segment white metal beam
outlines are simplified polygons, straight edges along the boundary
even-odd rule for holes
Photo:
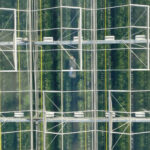
[[[113,124],[112,119],[113,118],[112,109],[112,104],[111,93],[109,90],[108,97],[108,102],[109,106],[108,104],[109,110],[109,150],[112,150],[112,130],[113,126],[112,128]]]
[[[15,71],[17,71],[17,44],[16,40],[17,32],[16,33],[17,27],[17,21],[16,17],[17,19],[16,8],[14,11],[14,35],[13,39],[14,37],[13,42],[14,42],[13,47],[13,51],[14,65]]]
[[[149,12],[150,7],[148,5],[147,8],[147,42],[148,40],[147,47],[148,48],[147,51],[148,52],[147,55],[148,53],[147,57],[148,71],[150,68],[150,50],[149,52],[150,45],[149,47],[150,41],[149,42],[150,34],[149,36],[150,28],[150,17],[149,19],[150,15],[149,17],[150,10]]]
[[[80,7],[79,12],[79,34],[78,32],[79,39],[79,43],[78,47],[80,50],[80,69],[81,71],[83,66],[82,59],[83,59],[82,56],[83,52],[82,51],[82,10]]]

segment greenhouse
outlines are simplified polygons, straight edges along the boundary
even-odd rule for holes
[[[150,49],[150,0],[47,0],[0,0],[0,106],[0,150],[148,150],[150,146]]]

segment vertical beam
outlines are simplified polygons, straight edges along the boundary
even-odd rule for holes
[[[109,110],[109,150],[112,150],[112,124],[113,126],[112,121],[112,114],[113,116],[112,111],[112,101],[111,96],[111,92],[110,90],[108,96]]]
[[[97,120],[96,122],[97,114],[98,99],[97,92],[97,43],[96,45],[97,37],[97,0],[93,0],[92,14],[93,20],[92,18],[93,24],[92,23],[93,27],[93,39],[91,40],[95,41],[93,43],[93,65],[94,73],[93,71],[94,83],[94,94],[93,92],[94,96],[94,150],[98,150],[98,141],[97,126]]]
[[[30,61],[30,74],[29,72],[30,80],[30,119],[31,123],[30,121],[31,135],[31,150],[33,150],[33,96],[32,89],[33,91],[32,85],[33,87],[32,76],[33,78],[32,71],[32,13],[31,9],[32,11],[32,5],[31,7],[32,3],[32,0],[29,0],[29,47],[30,57],[29,55],[30,59],[29,57]]]
[[[43,95],[42,97],[43,91],[43,48],[41,45],[40,50],[40,67],[41,71],[40,78],[40,93],[41,95],[40,100],[41,102],[40,101],[41,105],[40,103],[41,107],[41,111],[43,108]],[[43,36],[42,27],[43,29],[42,23],[43,19],[42,8],[43,4],[43,0],[40,0],[39,4],[40,2],[40,41],[42,41]],[[43,132],[41,132],[41,147],[40,145],[41,148],[39,149],[43,150]],[[43,130],[43,124],[41,121],[41,130]],[[41,113],[41,117],[43,117],[43,110]]]
[[[20,64],[20,45],[18,48],[18,53],[19,51],[18,56],[18,81],[19,91],[22,91],[21,90],[21,79]],[[18,10],[17,16],[18,20],[17,25],[18,32],[17,36],[20,37],[20,0],[17,0],[17,12]],[[18,149],[21,150],[22,148],[22,131],[21,133],[22,126],[20,121],[19,126],[19,132],[20,130],[19,135],[18,140],[19,138],[18,142],[19,144],[18,145]],[[19,92],[18,98],[19,104],[19,111],[21,111],[21,92]]]
[[[46,135],[47,127],[46,129],[47,125],[46,116],[45,111],[46,113],[45,109],[46,111],[45,106],[45,94],[43,91],[43,135],[44,133],[43,138],[43,150],[46,150]]]
[[[131,92],[132,88],[132,70],[131,72],[132,67],[131,62],[132,64],[131,60],[132,62],[131,55],[131,48],[132,48],[131,44],[132,30],[131,25],[132,27],[132,21],[131,23],[132,19],[131,21],[132,13],[131,14],[132,9],[131,11],[132,4],[131,6],[131,0],[129,0],[129,26],[130,24],[129,30],[130,28],[129,33],[129,38],[130,42],[129,47],[129,57],[128,55],[129,59],[129,97],[130,105],[129,103],[130,111],[130,118],[129,122],[130,126],[130,132],[129,130],[130,134],[130,150],[132,150],[132,124],[131,119],[132,115],[131,117],[132,113],[132,107],[131,109],[132,103],[132,90]]]
[[[34,72],[34,87],[35,93],[34,91],[35,107],[35,115],[38,119],[39,115],[38,111],[39,109],[39,96],[37,91],[38,87],[38,83],[37,85],[39,78],[39,74],[38,76],[37,72]],[[35,123],[35,131],[36,129],[35,136],[35,150],[37,150],[39,149],[38,146],[39,148],[38,144],[40,140],[38,134],[38,126],[39,122],[37,120]],[[37,31],[38,31],[38,26],[39,22],[38,11],[34,11],[33,14],[34,12],[33,22],[34,20],[34,25],[33,29]],[[35,51],[33,60],[34,64],[33,67],[33,71],[36,70],[38,70],[37,62],[39,55],[40,54],[36,52]],[[33,3],[34,5],[33,9],[36,10],[38,10],[38,5],[39,1],[35,0],[34,1]],[[39,38],[38,32],[34,32],[34,36],[32,36],[33,40],[38,41],[38,36]],[[36,45],[34,45],[34,50],[37,50],[38,48],[38,46]]]
[[[82,8],[80,8],[79,11],[79,35],[78,33],[79,39],[79,46],[78,46],[80,54],[80,70],[82,71],[83,64],[82,59],[82,54],[83,56],[82,49]]]
[[[147,43],[148,41],[147,46],[148,50],[147,48],[148,56],[146,57],[148,57],[147,61],[149,62],[147,62],[148,66],[148,71],[150,68],[150,64],[149,60],[150,62],[149,58],[150,60],[149,47],[149,37],[150,39],[149,34],[149,24],[150,26],[149,20],[150,22],[149,17],[149,6],[147,6],[147,14],[148,12],[147,17],[147,22],[148,20],[147,24],[148,28],[147,29]]]
[[[61,150],[65,149],[64,148],[64,144],[63,129],[63,50],[61,50],[61,119],[62,117],[61,124],[61,138],[62,136],[61,140],[62,138],[61,143]],[[60,41],[62,44],[63,38],[63,31],[62,26],[63,28],[63,9],[62,4],[63,6],[62,0],[60,0],[60,29],[61,27],[60,32]]]
[[[16,39],[17,31],[17,17],[16,8],[14,11],[14,38],[13,43],[14,41],[13,48],[13,52],[14,62],[14,66],[16,72],[17,70],[17,43]]]
[[[94,70],[91,75],[91,82],[92,84],[91,89],[93,89],[92,96],[92,108],[94,111],[95,106],[94,103],[95,105],[94,96]],[[93,128],[92,137],[92,150],[93,150],[97,149],[94,147],[96,147],[96,143],[97,143],[95,140],[95,123],[96,123],[94,119],[94,122],[92,124],[92,130]],[[93,0],[91,0],[91,28],[93,28],[94,29],[93,24]],[[91,65],[94,69],[94,56],[95,58],[94,54],[94,49],[93,51],[91,57]],[[93,31],[92,29],[91,36],[92,41],[94,38],[94,30]],[[95,120],[95,111],[92,112],[92,116]],[[85,17],[85,11],[84,13],[84,19]],[[94,44],[92,45],[93,47],[91,48],[95,49],[93,48],[94,46]],[[84,25],[85,23],[85,18],[84,20]],[[84,27],[85,29],[85,24]]]
[[[108,96],[107,89],[107,48],[105,44],[104,60],[105,61],[104,65],[105,63],[105,76],[104,83],[105,81],[104,85],[105,89],[105,95],[104,93],[105,97],[104,99],[105,101],[105,110],[107,113],[108,110],[107,109],[108,105],[107,107],[108,104],[107,103],[108,99],[107,101],[108,97],[107,94]],[[104,3],[105,7],[104,14],[105,18],[104,20],[105,34],[104,34],[106,37],[107,33],[107,0],[105,0],[105,5]],[[106,137],[105,140],[105,150],[109,149],[108,148],[108,137],[107,136],[108,132],[107,134],[108,126],[107,121],[105,125],[106,130],[105,137]]]

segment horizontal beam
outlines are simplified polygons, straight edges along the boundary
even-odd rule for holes
[[[97,119],[93,118],[81,118],[67,117],[63,118],[59,117],[61,118],[49,118],[48,117],[47,122],[67,122],[65,123],[70,122],[76,122],[80,123],[81,122],[94,123],[95,121],[99,123],[104,123],[102,122],[106,123],[104,122],[109,122],[109,118],[102,117],[100,118],[95,118]],[[112,122],[131,122],[129,121],[134,122],[140,123],[143,122],[143,123],[148,122],[150,123],[150,118],[139,118],[131,117],[133,118],[127,117],[115,117],[117,118],[112,118]]]
[[[99,40],[95,41],[89,40],[83,40],[82,43],[84,45],[90,45],[94,43],[95,44],[101,44],[99,45],[108,44],[138,44],[142,43],[140,44],[144,43],[143,44],[148,42],[148,40]],[[80,43],[78,42],[73,41],[69,40],[71,41],[59,41],[47,42],[41,41],[33,42],[33,44],[38,46],[51,45],[77,45]],[[11,46],[15,43],[11,42],[7,42],[7,41],[5,42],[0,42],[0,46]],[[27,45],[30,43],[26,42],[17,42],[17,45]]]
[[[15,11],[17,9],[9,8],[0,8],[0,10],[11,11]]]
[[[0,46],[13,46],[14,44],[14,42],[9,41],[11,42],[7,41],[5,42],[0,42]],[[29,45],[29,43],[27,42],[17,42],[17,45],[23,45],[21,46],[25,45]]]
[[[96,121],[98,123],[102,123],[109,122],[109,118],[101,117],[99,117],[95,119],[96,118],[82,118],[66,117],[57,117],[55,118],[47,118],[46,121],[50,123],[60,123],[62,122],[67,123],[71,122],[72,124],[73,122],[80,123],[84,122],[88,123],[92,123]],[[132,118],[128,117],[114,117],[116,118],[112,118],[112,122],[116,123],[117,122],[130,122],[130,121],[134,123],[150,123],[150,118],[140,118],[130,117]],[[30,122],[30,118],[23,118],[7,117],[1,117],[0,120],[0,122],[8,122],[6,123],[13,122],[17,122],[15,123],[24,122]],[[43,120],[43,118],[33,118],[33,121],[36,122],[42,122]]]
[[[89,43],[89,45],[94,43],[95,44],[101,44],[99,45],[106,44],[135,44],[142,43],[146,43],[149,41],[145,40],[99,40],[95,41],[89,40],[83,40],[82,43],[84,45],[88,45]],[[38,41],[33,44],[40,46],[45,45],[75,45],[79,44],[79,42],[71,41],[56,41],[50,42]]]

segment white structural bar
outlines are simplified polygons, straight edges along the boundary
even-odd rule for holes
[[[14,13],[14,37],[13,42],[14,40],[13,44],[14,42],[13,47],[13,49],[14,53],[13,51],[14,65],[15,71],[17,71],[17,44],[16,40],[17,32],[16,33],[17,29],[17,22],[16,17],[17,19],[16,10],[15,8]]]
[[[147,53],[148,55],[147,56],[148,60],[147,58],[148,63],[147,61],[148,67],[149,70],[150,68],[150,63],[149,60],[150,62],[149,57],[150,57],[149,50],[149,37],[150,39],[149,35],[149,31],[150,27],[149,29],[150,24],[149,20],[150,22],[149,17],[149,6],[147,6],[147,39],[148,41],[147,46],[148,50]]]
[[[109,111],[109,150],[112,150],[112,133],[113,127],[113,123],[112,118],[113,120],[112,108],[112,104],[111,93],[109,90],[108,97]]]
[[[129,6],[133,6],[140,7],[147,7],[148,5],[135,4],[129,4]]]
[[[28,118],[22,118],[8,117],[0,117],[0,122],[9,122],[7,123],[12,122],[17,122],[15,123],[24,122],[30,122],[30,119]]]
[[[130,90],[129,95],[129,108],[130,106],[129,111],[130,111],[129,116],[130,116],[129,119],[129,128],[130,132],[129,130],[130,134],[130,138],[129,136],[130,140],[130,141],[132,140],[132,136],[131,135],[132,131],[132,127],[131,122],[132,124],[131,119],[131,117],[132,113],[131,115],[132,109],[132,98],[131,94],[132,86],[132,79],[133,81],[131,70],[130,70],[128,74],[129,74],[129,78],[127,82],[128,82],[128,90]],[[127,63],[129,63],[128,68],[131,69],[132,67],[132,52],[131,54],[132,47],[131,42],[130,42],[128,46],[129,47],[129,51],[128,55],[129,59],[128,57],[129,61],[128,59],[129,62]],[[130,23],[129,22],[130,26],[129,30],[130,28],[128,35],[129,40],[131,41],[132,36],[132,31],[131,24],[132,26],[132,21],[131,14],[132,15],[131,13],[132,9],[131,11],[131,6],[130,4],[129,11],[129,13],[130,15],[129,17]],[[130,150],[132,150],[132,142],[131,141],[130,143]],[[131,0],[130,3],[131,5]]]
[[[139,40],[141,41],[137,40],[108,40],[110,41],[104,40],[99,40],[95,41],[89,40],[83,40],[82,43],[83,45],[88,44],[94,44],[92,43],[101,44],[133,44],[144,43],[148,43],[148,40]],[[60,45],[60,43],[63,45],[77,45],[78,43],[79,42],[75,42],[70,40],[71,41],[62,41],[64,42],[59,41],[55,41],[50,43],[51,42],[48,42],[38,41],[33,44],[40,46],[45,45]],[[20,43],[19,43],[17,44],[22,44]]]
[[[7,42],[0,42],[0,46],[13,46],[14,44],[14,42],[9,42],[5,41]],[[29,43],[23,42],[18,42],[15,44],[20,45],[29,45]]]
[[[149,40],[140,40],[142,41],[136,40],[114,40],[110,41],[104,40],[99,40],[95,41],[89,40],[82,40],[82,45],[97,43],[95,44],[102,44],[100,45],[105,44],[130,44],[128,43],[133,44],[143,43],[148,43]],[[47,42],[41,41],[33,42],[33,44],[38,46],[53,45],[78,45],[79,43],[80,42],[76,42],[72,40],[68,41],[59,41]],[[5,41],[7,42],[0,42],[0,46],[10,46],[14,44],[13,42],[9,42]],[[30,43],[26,42],[17,42],[17,45],[27,45]]]
[[[15,11],[17,9],[7,8],[0,8],[0,10],[11,11]]]
[[[79,40],[79,44],[78,48],[80,49],[79,54],[80,52],[80,70],[82,70],[82,65],[83,67],[82,62],[82,10],[80,7],[79,12],[79,34],[78,32]]]
[[[111,121],[109,119],[109,118],[102,117],[92,118],[88,117],[82,118],[66,117],[57,117],[53,118],[47,118],[46,121],[50,123],[54,122],[56,123],[60,123],[62,122],[67,123],[76,122],[81,123],[79,122],[94,123],[96,121],[98,123],[103,123]],[[150,123],[150,118],[142,118],[130,117],[132,118],[128,117],[114,117],[116,118],[112,118],[112,123],[119,122],[129,122],[131,121],[133,123]],[[29,118],[23,118],[7,117],[0,117],[0,122],[9,122],[7,123],[12,122],[29,122],[32,120]],[[33,118],[33,122],[43,122],[43,118]]]
[[[47,125],[46,121],[47,122],[46,120],[47,118],[46,119],[45,108],[45,93],[43,93],[43,115],[42,113],[43,119],[43,134],[44,132],[43,139],[43,145],[44,143],[43,147],[44,149],[42,150],[46,150],[46,139]]]
[[[83,122],[89,122],[93,123],[95,120],[95,118],[81,118],[65,117],[61,118],[63,117],[58,118],[60,117],[56,118],[51,118],[47,119],[47,122],[62,122],[62,120],[67,123],[68,121],[68,123],[71,122],[80,122],[78,123]],[[142,122],[144,123],[149,122],[150,124],[150,118],[140,118],[130,117],[132,118],[128,117],[115,117],[117,118],[112,118],[112,123],[115,122],[131,122],[129,121],[134,122],[142,123]],[[104,122],[109,122],[109,118],[101,117],[100,118],[96,118],[96,122],[102,122],[106,123]]]

